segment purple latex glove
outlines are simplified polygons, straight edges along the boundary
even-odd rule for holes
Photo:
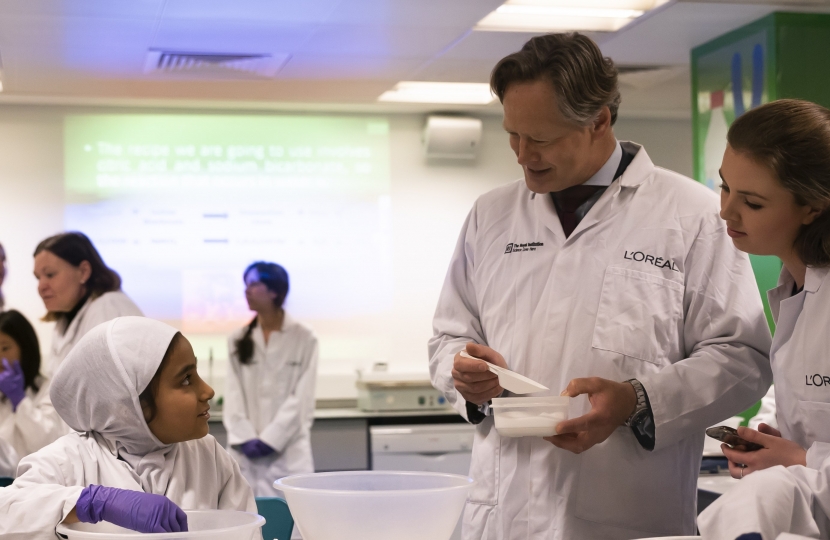
[[[271,454],[275,452],[274,449],[259,439],[253,439],[248,441],[247,441],[241,445],[241,450],[248,458],[253,459],[263,457]]]
[[[8,397],[12,404],[13,411],[16,411],[17,406],[25,397],[25,380],[23,372],[19,362],[12,363],[3,357],[2,362],[4,371],[0,372],[0,391]]]
[[[97,485],[91,485],[83,490],[76,504],[76,515],[81,522],[96,523],[103,520],[128,529],[144,533],[188,532],[187,516],[180,508],[165,496]]]

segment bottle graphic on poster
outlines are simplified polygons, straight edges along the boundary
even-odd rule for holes
[[[719,194],[721,182],[719,171],[727,144],[727,137],[728,127],[723,109],[724,101],[724,91],[711,92],[710,97],[711,109],[710,120],[704,144],[704,168],[706,185]]]

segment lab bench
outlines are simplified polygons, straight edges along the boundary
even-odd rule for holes
[[[465,420],[453,409],[402,411],[363,411],[355,407],[319,408],[315,410],[314,421],[311,431],[312,449],[316,471],[361,470],[372,470],[371,427],[376,426],[455,424],[466,424]],[[222,446],[227,447],[227,433],[221,422],[221,412],[213,413],[209,422],[210,432]]]

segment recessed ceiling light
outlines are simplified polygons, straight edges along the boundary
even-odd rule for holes
[[[538,32],[573,30],[594,31],[616,31],[643,14],[648,10],[663,4],[665,0],[510,0],[479,21],[475,29],[483,31]]]
[[[495,96],[491,92],[489,84],[485,83],[457,83],[435,82],[402,81],[397,84],[394,89],[384,92],[377,101],[392,102],[426,103],[449,104],[488,104],[495,100]]]

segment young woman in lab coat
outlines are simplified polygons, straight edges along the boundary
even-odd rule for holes
[[[34,329],[25,317],[17,311],[12,310],[0,313],[0,476],[14,477],[19,459],[37,451],[69,432],[69,428],[58,416],[49,398],[49,381],[40,374],[41,355],[37,336]]]
[[[282,308],[289,289],[288,275],[282,267],[274,263],[258,262],[249,266],[244,273],[246,299],[249,307],[258,314],[250,323],[233,334],[229,340],[229,360],[223,416],[232,453],[257,496],[272,496],[280,494],[273,486],[274,481],[287,475],[314,471],[310,435],[315,403],[314,394],[318,352],[317,340],[312,331],[290,317]]]
[[[781,531],[813,535],[827,539],[830,528],[830,410],[830,204],[830,110],[807,101],[779,100],[745,113],[730,128],[727,147],[721,169],[723,184],[721,214],[737,249],[753,254],[778,256],[784,263],[777,287],[767,293],[776,328],[770,353],[778,430],[762,422],[757,430],[739,427],[739,436],[763,446],[761,450],[746,452],[723,446],[732,475],[737,478],[751,477],[700,516],[701,531],[711,538],[734,538],[736,533],[761,532],[764,538],[776,538]],[[810,512],[822,525],[817,529]]]
[[[186,509],[225,509],[257,512],[253,493],[233,460],[208,432],[209,403],[215,392],[198,375],[192,346],[182,335],[166,324],[141,317],[124,317],[102,324],[88,332],[68,355],[53,379],[50,396],[58,413],[76,431],[20,461],[19,476],[11,486],[0,490],[0,539],[55,539],[55,527],[61,523],[107,521],[142,533],[187,531]]]
[[[38,283],[38,291],[48,312],[42,320],[55,322],[52,339],[50,363],[44,371],[48,374],[53,373],[75,344],[90,330],[99,324],[121,316],[142,316],[141,311],[131,299],[121,291],[121,278],[115,271],[107,267],[88,237],[79,232],[67,232],[50,237],[39,243],[34,254],[34,273]]]

